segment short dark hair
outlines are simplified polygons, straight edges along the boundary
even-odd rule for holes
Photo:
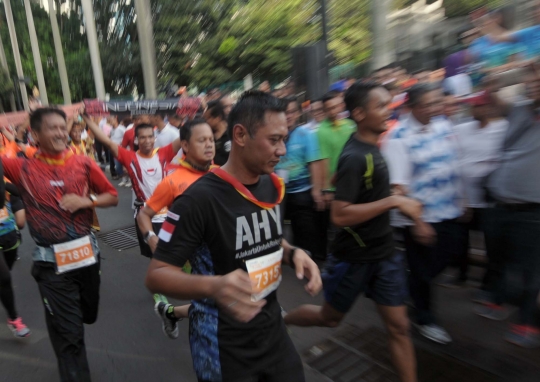
[[[231,138],[234,126],[240,124],[246,128],[251,138],[253,138],[260,127],[264,124],[266,112],[276,112],[281,113],[286,111],[288,105],[286,101],[261,91],[255,90],[245,91],[229,114],[228,127],[228,133]]]
[[[32,130],[37,131],[41,131],[42,121],[43,117],[47,115],[54,114],[61,116],[65,122],[67,118],[65,112],[60,109],[49,107],[45,108],[39,108],[34,111],[30,116],[30,125]]]
[[[421,97],[428,93],[437,89],[438,87],[432,84],[426,83],[418,84],[411,87],[407,94],[407,104],[409,107],[413,107],[417,105],[420,101]]]
[[[225,112],[223,106],[223,104],[218,100],[214,100],[216,101],[211,101],[208,103],[208,107],[207,109],[211,116],[211,117],[216,118],[218,117],[224,120],[226,119]]]
[[[135,137],[138,137],[139,131],[145,129],[154,129],[154,126],[150,124],[142,123],[143,124],[139,124],[134,127],[135,129]]]
[[[180,134],[181,136],[181,140],[184,141],[188,141],[190,140],[192,135],[192,131],[195,126],[203,124],[207,124],[207,122],[202,118],[196,118],[192,120],[187,122],[182,126]]]
[[[336,91],[330,91],[325,94],[324,95],[321,100],[323,103],[323,105],[327,102],[331,100],[340,96],[340,93]]]
[[[353,110],[359,107],[365,108],[369,100],[369,95],[371,91],[377,88],[384,88],[383,86],[375,82],[371,81],[367,82],[357,81],[349,87],[345,95],[344,102],[345,100],[346,109],[352,114]]]
[[[132,118],[128,117],[124,118],[121,122],[121,125],[125,127],[126,127],[132,124]]]

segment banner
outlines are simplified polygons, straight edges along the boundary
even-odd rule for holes
[[[21,124],[29,123],[29,113],[25,111],[21,111],[19,112],[13,112],[4,114],[0,114],[0,126],[10,126],[14,127]],[[84,103],[76,103],[78,104],[66,105],[58,105],[57,107],[65,112],[68,118],[72,117],[77,113]]]
[[[142,115],[154,115],[158,114],[164,116],[174,114],[181,116],[194,116],[197,112],[202,102],[197,98],[189,97],[187,98],[179,98],[159,100],[125,101],[110,101],[106,102],[97,100],[84,100],[85,109],[87,114],[93,116],[101,116],[114,115],[119,117],[119,119],[131,116]]]

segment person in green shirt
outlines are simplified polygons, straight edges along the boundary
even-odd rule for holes
[[[326,119],[320,123],[317,133],[321,154],[325,161],[325,173],[323,185],[324,189],[334,189],[330,182],[337,170],[338,161],[344,146],[355,129],[355,124],[349,119],[340,119],[340,114],[344,112],[344,104],[343,99],[340,93],[333,91],[329,91],[323,98],[323,108],[326,115]]]

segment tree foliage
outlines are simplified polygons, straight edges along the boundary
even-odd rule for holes
[[[173,84],[184,85],[192,84],[204,88],[230,82],[242,81],[246,75],[252,74],[256,80],[268,79],[276,83],[289,76],[292,68],[290,50],[293,46],[318,42],[322,37],[320,0],[151,0],[159,86],[163,90]],[[144,93],[144,87],[136,23],[136,14],[133,0],[93,0],[94,14],[97,30],[106,91],[112,95],[128,95],[134,92]],[[371,0],[326,0],[328,7],[329,31],[329,47],[337,64],[348,63],[358,64],[367,60],[371,53]],[[57,14],[73,101],[96,96],[80,0],[55,0]],[[49,14],[33,3],[32,9],[40,46],[41,57],[50,103],[63,103]],[[11,0],[24,74],[30,78],[30,89],[37,84],[23,0]],[[482,5],[497,6],[503,0],[444,0],[447,17],[467,14]],[[16,72],[2,3],[0,14],[0,35],[4,45],[11,75]],[[5,82],[5,73],[0,73],[0,94],[5,101],[10,81]],[[393,9],[411,5],[416,0],[392,0]],[[60,3],[66,4],[72,11],[68,14],[60,13]]]

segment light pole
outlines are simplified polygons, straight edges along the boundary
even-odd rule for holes
[[[16,34],[13,16],[11,8],[10,0],[4,0],[5,12],[11,41],[13,52],[17,75],[17,78],[24,78],[21,60],[19,50],[17,36]],[[16,84],[20,87],[21,96],[23,104],[24,110],[29,111],[28,102],[28,97],[26,87],[20,83]]]
[[[89,51],[92,65],[97,98],[103,101],[105,100],[105,90],[102,67],[95,23],[92,0],[82,0],[82,7],[84,16],[84,20],[89,47]]]
[[[150,99],[157,99],[156,79],[157,75],[156,68],[156,58],[153,34],[152,18],[150,4],[149,0],[134,0],[135,8],[137,16],[137,27],[143,73],[145,90],[145,98]]]
[[[32,13],[29,0],[24,0],[25,7],[28,26],[31,45],[35,66],[41,103],[45,106],[49,105],[48,104],[48,99],[40,54],[38,42]]]
[[[10,78],[9,70],[5,53],[4,47],[0,36],[0,63],[5,70],[8,78],[9,76]],[[15,92],[12,92],[9,97],[11,110],[16,111],[17,110],[15,102],[14,93]],[[16,89],[13,90],[16,91]]]
[[[54,7],[53,0],[48,0],[49,8],[49,13],[51,21],[52,30],[55,49],[57,57],[58,67],[62,90],[64,100],[64,104],[71,105],[71,98],[70,91],[64,57],[63,52],[58,24]]]

